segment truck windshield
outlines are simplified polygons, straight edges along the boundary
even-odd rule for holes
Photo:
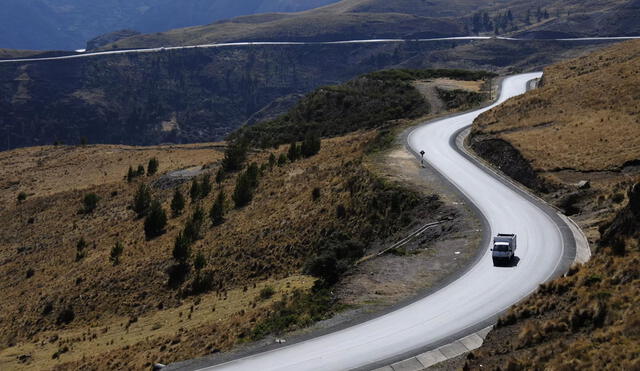
[[[495,245],[494,247],[494,251],[503,252],[509,252],[508,245]]]

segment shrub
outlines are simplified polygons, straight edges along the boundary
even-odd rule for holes
[[[144,222],[145,237],[149,240],[159,236],[164,233],[164,229],[167,223],[167,218],[164,210],[161,204],[158,200],[154,200],[151,204],[150,210]]]
[[[195,277],[191,284],[190,294],[195,295],[207,292],[212,290],[214,286],[215,280],[214,274],[211,270],[207,270],[203,272],[198,272]]]
[[[225,198],[226,198],[222,189],[218,194],[213,204],[209,215],[213,225],[216,226],[222,224],[224,221],[225,208],[224,210]]]
[[[340,204],[336,206],[336,217],[340,219],[342,219],[346,217],[346,209],[344,205]]]
[[[272,297],[275,293],[275,289],[271,286],[267,286],[262,289],[261,290],[259,296],[261,300],[266,300]]]
[[[35,272],[36,271],[32,268],[28,268],[26,272],[26,278],[28,279],[34,276]]]
[[[317,201],[320,198],[321,194],[320,188],[316,187],[312,190],[312,199],[313,201]]]
[[[179,188],[176,188],[173,198],[171,202],[171,207],[173,215],[174,216],[176,216],[181,215],[183,210],[185,206],[185,200]]]
[[[272,152],[269,157],[268,163],[270,168],[272,168],[276,165],[277,161],[276,157]]]
[[[202,253],[203,252],[199,252],[196,256],[194,260],[193,265],[196,271],[198,272],[203,269],[207,265],[207,261],[205,257]]]
[[[149,187],[144,184],[140,184],[140,185],[134,197],[133,205],[133,209],[137,214],[138,218],[145,216],[148,212],[151,205],[151,193]]]
[[[155,157],[154,157],[149,160],[147,168],[147,175],[150,176],[154,175],[157,173],[159,166],[159,162],[157,158]]]
[[[120,257],[124,251],[124,247],[120,241],[118,241],[112,248],[110,254],[110,260],[114,266],[119,264],[120,262]]]
[[[63,324],[68,324],[74,320],[75,316],[75,314],[72,307],[68,306],[60,312],[56,321],[58,325]]]
[[[136,176],[143,176],[145,174],[145,170],[143,165],[141,164],[139,164],[136,172]]]
[[[95,193],[89,193],[84,196],[83,203],[83,212],[86,214],[92,213],[97,207],[97,205],[100,199]]]
[[[277,164],[279,167],[283,166],[287,163],[288,159],[285,153],[281,153],[278,158]]]
[[[85,250],[88,245],[84,239],[85,238],[82,238],[77,242],[76,247],[76,256],[75,261],[77,262],[81,260],[86,256],[86,252]]]
[[[24,192],[20,192],[17,197],[18,202],[22,202],[26,200],[27,196],[28,195]]]

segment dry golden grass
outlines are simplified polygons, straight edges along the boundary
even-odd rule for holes
[[[587,56],[557,64],[545,69],[544,86],[529,93],[511,100],[499,107],[484,114],[476,121],[476,133],[489,134],[506,140],[515,146],[532,164],[538,171],[548,171],[558,169],[574,169],[580,171],[613,170],[618,169],[626,162],[640,158],[640,46],[640,41],[629,41]]]
[[[171,254],[175,238],[196,206],[188,200],[189,183],[181,185],[188,206],[182,216],[170,218],[165,234],[151,241],[145,241],[142,223],[129,208],[139,182],[151,183],[161,176],[142,177],[129,184],[123,178],[130,165],[145,164],[154,155],[160,162],[160,173],[196,165],[208,165],[206,171],[214,174],[223,155],[215,145],[163,146],[139,148],[115,146],[43,147],[16,150],[0,154],[1,179],[6,179],[0,196],[7,207],[0,210],[0,290],[4,297],[0,304],[0,369],[28,365],[33,368],[47,368],[55,364],[65,368],[85,367],[100,369],[98,358],[109,359],[110,368],[138,369],[154,360],[169,362],[206,354],[214,349],[227,350],[258,320],[266,315],[263,304],[253,307],[256,290],[268,283],[276,287],[291,282],[288,288],[278,288],[278,293],[310,286],[311,278],[299,276],[303,263],[322,234],[336,229],[357,232],[361,228],[356,219],[338,220],[335,212],[337,204],[349,205],[348,179],[358,173],[365,146],[374,133],[356,133],[348,136],[325,140],[319,155],[266,171],[252,203],[243,209],[229,211],[223,225],[212,228],[206,220],[204,238],[193,245],[193,254],[203,253],[218,285],[217,291],[199,296],[203,313],[210,304],[226,310],[186,321],[184,308],[193,302],[167,286],[167,269],[174,263]],[[82,196],[93,191],[102,198],[96,210],[90,215],[79,214]],[[117,240],[125,245],[120,265],[113,266],[108,257]],[[153,193],[168,211],[173,189],[154,189]],[[72,306],[76,318],[68,324],[57,323],[58,314]],[[81,237],[87,241],[86,257],[76,262],[76,244]],[[230,205],[235,179],[234,174],[222,184]],[[270,152],[250,153],[250,161],[265,163]],[[197,202],[208,212],[218,190],[214,189],[207,199]],[[93,341],[86,340],[88,335],[106,327],[110,329]],[[177,329],[183,338],[173,345],[168,333]],[[52,354],[66,346],[70,349],[57,360],[51,360]],[[313,202],[311,194],[314,187],[321,188],[321,198]],[[21,190],[31,195],[19,204],[15,198]],[[131,318],[138,319],[127,331],[121,325]],[[24,354],[30,356],[24,365],[16,358]],[[46,340],[56,333],[64,342]],[[287,151],[285,147],[271,151],[277,154]],[[51,313],[43,313],[47,304],[51,304]],[[226,315],[241,311],[242,315]]]

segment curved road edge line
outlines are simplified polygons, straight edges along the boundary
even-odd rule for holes
[[[562,236],[563,242],[563,253],[554,270],[545,282],[552,280],[564,274],[574,262],[583,263],[589,260],[591,253],[588,241],[580,227],[570,218],[525,187],[496,169],[475,154],[465,144],[472,126],[467,126],[454,133],[449,140],[450,147],[491,176],[522,196],[544,212],[554,223]],[[446,340],[431,345],[423,351],[418,352],[414,351],[360,368],[357,370],[369,370],[375,367],[377,371],[391,371],[395,370],[394,366],[405,371],[421,370],[480,347],[486,336],[500,316],[509,309],[505,309],[489,318],[450,337]],[[487,246],[491,237],[489,232],[488,221],[472,201],[443,175],[425,161],[425,167],[436,174],[445,182],[450,185],[451,189],[460,196],[482,222],[483,232],[481,246]],[[443,119],[437,118],[418,125],[407,130],[403,134],[406,149],[420,161],[420,155],[408,144],[408,138],[411,132],[421,127]],[[475,265],[485,252],[485,248],[479,248],[475,258],[461,274],[465,272]],[[512,306],[524,301],[538,289],[535,289],[526,295]],[[468,111],[454,115],[445,117],[452,117],[468,113]]]

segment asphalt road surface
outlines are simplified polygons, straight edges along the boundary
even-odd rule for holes
[[[458,40],[480,40],[497,39],[521,42],[525,42],[532,41],[532,39],[525,39],[502,37],[476,36],[465,36],[461,37],[452,37],[421,39],[379,39],[357,40],[334,41],[320,42],[244,42],[218,43],[197,45],[183,46],[160,47],[154,48],[132,49],[92,52],[85,52],[69,55],[49,57],[40,57],[0,60],[0,63],[16,63],[46,61],[64,60],[99,56],[125,54],[142,53],[152,53],[163,52],[173,50],[180,50],[200,48],[244,47],[257,46],[300,45],[329,45],[352,44],[390,43],[413,42],[453,41]],[[551,39],[535,39],[538,41],[609,41],[636,39],[640,39],[640,36],[628,36],[623,37],[601,37],[579,38]]]
[[[493,267],[489,243],[482,247],[484,252],[474,265],[457,279],[430,295],[395,311],[349,328],[273,350],[205,368],[202,370],[338,370],[370,368],[384,364],[401,356],[416,354],[448,339],[453,340],[495,320],[496,316],[531,293],[542,283],[566,269],[575,256],[575,243],[563,224],[552,209],[479,167],[456,148],[454,138],[460,130],[471,125],[476,116],[492,107],[448,118],[420,126],[409,134],[408,143],[414,152],[425,151],[425,160],[463,193],[484,217],[491,235],[498,233],[514,233],[518,234],[517,263],[509,267]],[[525,92],[528,80],[540,77],[542,73],[531,73],[509,77],[503,80],[500,98],[494,105]]]

